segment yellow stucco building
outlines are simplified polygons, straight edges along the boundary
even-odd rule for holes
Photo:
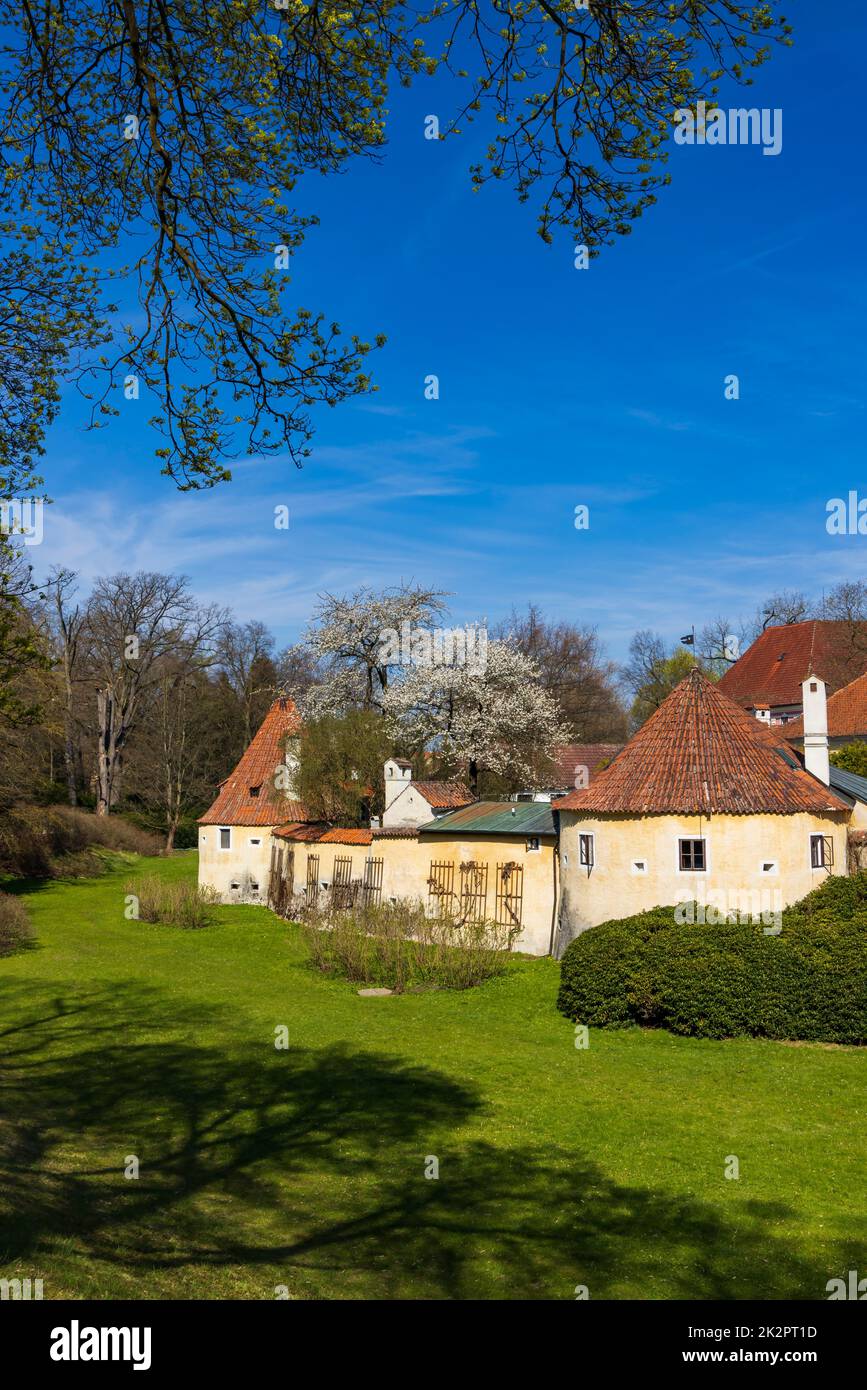
[[[574,792],[553,804],[559,820],[562,889],[555,951],[558,956],[574,936],[598,923],[658,906],[695,901],[719,912],[774,916],[832,875],[848,873],[848,829],[853,817],[853,800],[830,787],[826,736],[822,747],[823,683],[815,676],[804,682],[805,715],[814,731],[805,768],[779,734],[740,709],[697,669],[682,682],[589,789]]]

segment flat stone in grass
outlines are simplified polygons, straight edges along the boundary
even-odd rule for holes
[[[359,989],[356,993],[361,997],[374,997],[389,996],[393,994],[392,990],[388,988],[367,988]]]

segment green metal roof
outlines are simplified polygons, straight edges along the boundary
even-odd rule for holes
[[[419,827],[420,833],[456,836],[463,834],[485,834],[521,836],[554,835],[555,829],[550,802],[512,802],[480,801],[440,817]]]
[[[867,804],[867,779],[859,775],[848,772],[836,767],[832,764],[830,768],[830,786],[838,795],[842,795],[844,799],[852,801],[857,800]]]

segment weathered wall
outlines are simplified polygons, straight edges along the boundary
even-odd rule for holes
[[[847,814],[842,812],[822,817],[810,814],[749,816],[696,816],[594,817],[564,810],[561,814],[561,889],[560,922],[555,953],[559,955],[574,935],[605,920],[629,916],[658,905],[670,905],[693,898],[719,905],[718,895],[723,894],[732,909],[748,910],[751,903],[767,902],[770,911],[790,905],[821,884],[829,874],[847,873]],[[708,854],[706,873],[679,871],[677,839],[706,837]],[[812,832],[833,837],[834,861],[832,869],[812,869],[809,837]],[[595,833],[595,864],[591,872],[579,864],[579,833]],[[635,862],[645,860],[646,873],[636,872]],[[766,874],[761,865],[773,862],[777,869]]]
[[[522,865],[524,870],[520,936],[513,943],[513,949],[539,955],[548,954],[554,913],[554,880],[555,852],[553,836],[542,840],[539,851],[526,851],[526,837],[467,837],[457,841],[439,835],[428,837],[374,839],[370,847],[330,844],[295,844],[295,889],[300,892],[306,884],[308,855],[319,855],[318,883],[330,885],[333,881],[335,856],[352,857],[352,879],[363,879],[365,860],[369,857],[383,859],[382,900],[405,898],[429,902],[429,878],[432,862],[453,864],[455,890],[460,884],[458,864],[472,862],[488,864],[487,912],[493,919],[496,908],[496,879],[498,866],[511,861]]]
[[[266,901],[272,839],[270,826],[231,826],[231,846],[229,850],[219,849],[220,838],[218,825],[209,825],[199,827],[199,885],[212,887],[220,894],[221,900],[227,903],[243,901]],[[258,885],[258,891],[244,891],[248,882]]]

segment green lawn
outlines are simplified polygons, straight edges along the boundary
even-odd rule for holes
[[[639,1031],[592,1034],[589,1050],[575,1050],[572,1027],[554,1008],[558,968],[552,961],[515,960],[508,975],[473,991],[361,1000],[351,985],[319,976],[308,967],[298,932],[259,908],[221,908],[219,925],[194,933],[128,922],[123,916],[126,867],[102,879],[32,887],[24,896],[38,933],[38,949],[0,962],[0,1276],[44,1278],[45,1297],[271,1298],[280,1284],[295,1298],[573,1298],[576,1284],[588,1285],[591,1298],[823,1298],[827,1280],[855,1267],[867,1275],[865,1050],[745,1041],[699,1042]],[[157,864],[166,876],[193,875],[196,857],[191,852]],[[291,1048],[275,1050],[275,1027],[286,1024]],[[739,1181],[724,1178],[726,1156],[740,1159]],[[138,1181],[122,1175],[130,1154],[141,1160]],[[423,1176],[428,1154],[439,1157],[439,1180]]]

